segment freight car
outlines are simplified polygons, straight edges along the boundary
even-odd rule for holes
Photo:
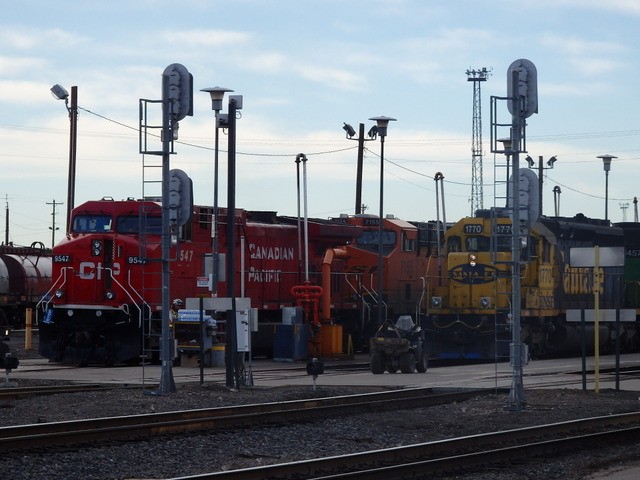
[[[161,204],[151,201],[102,199],[98,201],[90,201],[73,209],[70,233],[53,248],[53,274],[52,287],[41,303],[39,316],[40,354],[51,360],[74,363],[105,363],[136,362],[145,350],[153,351],[156,346],[148,343],[161,330]],[[253,307],[259,309],[260,332],[269,334],[268,326],[281,321],[283,307],[297,305],[291,288],[303,283],[301,253],[297,247],[299,230],[293,218],[279,217],[272,212],[253,212],[237,209],[234,216],[236,257],[244,268],[235,268],[237,296],[251,297]],[[171,248],[171,271],[170,298],[185,298],[212,295],[203,276],[206,255],[211,255],[211,207],[195,206],[191,220],[179,229],[177,241]],[[321,256],[327,248],[348,243],[358,236],[359,227],[311,219],[308,223],[308,233],[310,281],[319,280]],[[219,253],[227,254],[226,229],[226,209],[219,209]],[[218,284],[218,291],[226,294],[227,284],[223,281]]]
[[[0,245],[0,327],[19,328],[24,328],[25,322],[25,313],[27,308],[35,308],[37,303],[51,285],[51,250],[44,247],[42,243],[36,242],[29,247],[25,246]]]
[[[617,339],[622,351],[638,351],[638,337],[636,317],[638,302],[638,266],[634,256],[640,249],[637,238],[638,227],[613,226],[607,221],[588,218],[580,214],[572,218],[556,217],[540,217],[531,227],[522,250],[521,267],[521,338],[528,347],[532,357],[557,356],[580,352],[581,312],[594,313],[593,268],[573,267],[570,260],[570,250],[574,247],[626,247],[626,266],[601,266],[599,305],[603,312],[619,312],[623,318],[618,331],[615,322],[600,322],[600,347],[602,351],[611,350]],[[441,260],[446,276],[429,277],[425,324],[433,358],[493,360],[508,357],[512,325],[511,301],[512,297],[511,270],[513,263],[511,252],[511,219],[498,210],[479,211],[475,217],[461,219],[446,231],[445,255]],[[593,342],[594,322],[588,322],[586,340]]]

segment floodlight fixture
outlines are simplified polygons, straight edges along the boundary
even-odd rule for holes
[[[67,100],[69,96],[68,92],[64,87],[59,84],[55,84],[50,90],[55,99],[62,100]]]
[[[343,128],[343,130],[345,130],[347,138],[351,138],[355,136],[357,134],[356,133],[353,127],[345,122],[342,123],[344,123]]]
[[[527,161],[529,168],[531,168],[533,167],[535,163],[533,159],[529,156],[528,156],[524,159]]]

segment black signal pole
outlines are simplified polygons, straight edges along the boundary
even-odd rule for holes
[[[236,165],[235,161],[236,147],[236,112],[237,108],[236,99],[232,96],[229,101],[228,120],[228,185],[227,190],[228,196],[226,240],[227,244],[227,262],[226,267],[227,295],[231,300],[231,310],[227,312],[225,357],[226,373],[226,387],[231,388],[236,388],[237,369],[236,362],[237,357],[236,320],[235,270],[235,199]]]

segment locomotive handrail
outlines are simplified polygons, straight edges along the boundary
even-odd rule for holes
[[[142,323],[141,321],[142,311],[140,307],[137,304],[134,299],[124,285],[120,282],[114,277],[112,268],[108,267],[98,267],[101,269],[108,272],[110,277],[125,293],[131,301],[136,307],[139,311],[139,322],[138,326],[140,327]],[[136,290],[132,288],[132,290]]]
[[[131,270],[128,271],[127,281],[128,285],[137,296],[139,297],[141,304],[148,308],[150,312],[151,310],[150,306],[138,291],[134,287],[131,282]],[[138,327],[141,328],[142,326],[144,314],[141,308],[140,308],[136,302],[136,309],[137,307],[139,312],[138,319]]]
[[[366,301],[364,297],[358,289],[350,282],[349,278],[349,274],[344,274],[345,280],[348,286],[354,291],[357,296],[362,302],[364,308],[363,309],[361,319],[361,323],[360,328],[363,329],[367,318],[370,318],[371,308],[370,304]],[[362,274],[354,274],[357,280]],[[359,285],[366,289],[362,284],[362,282],[358,280]],[[365,309],[367,314],[365,319]]]
[[[36,311],[36,325],[38,322],[38,313],[40,305],[44,303],[43,311],[47,309],[52,298],[51,292],[58,287],[58,283],[62,280],[61,287],[66,283],[66,274],[67,269],[73,270],[73,267],[62,267],[58,278],[54,281],[49,289],[38,302],[35,309]]]
[[[388,307],[386,303],[383,299],[382,296],[382,292],[378,293],[373,285],[373,274],[370,275],[371,284],[371,288],[372,289],[368,290],[370,294],[376,301],[377,305],[383,305],[385,310],[385,319],[387,318],[388,314]]]

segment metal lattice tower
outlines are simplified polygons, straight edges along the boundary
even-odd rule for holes
[[[482,144],[482,129],[481,106],[481,82],[486,81],[490,71],[483,67],[481,70],[467,70],[468,81],[473,82],[473,111],[472,134],[472,174],[471,197],[471,216],[474,216],[477,209],[483,209],[483,176],[482,157],[483,153]]]
[[[619,205],[622,211],[623,215],[623,222],[627,222],[627,210],[629,206],[629,203],[627,202],[623,203],[620,203]]]

